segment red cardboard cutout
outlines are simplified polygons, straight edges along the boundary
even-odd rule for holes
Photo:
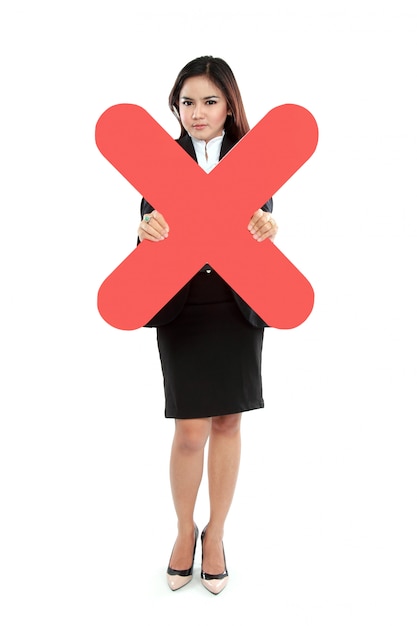
[[[305,321],[313,307],[314,293],[310,283],[271,241],[256,242],[247,229],[250,218],[312,155],[317,145],[318,129],[313,116],[305,108],[290,104],[274,108],[207,174],[162,128],[143,108],[130,104],[120,104],[107,109],[98,120],[96,128],[96,143],[101,153],[165,218],[170,227],[169,238],[159,242],[144,241],[103,281],[98,294],[98,307],[101,315],[111,326],[128,331],[143,326],[208,262],[269,326],[284,329],[296,327]]]

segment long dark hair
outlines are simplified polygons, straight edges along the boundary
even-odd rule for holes
[[[224,129],[227,135],[236,141],[240,140],[249,130],[249,126],[243,104],[239,88],[234,75],[230,67],[223,59],[211,56],[203,56],[195,59],[186,64],[179,73],[169,96],[169,106],[172,111],[179,122],[181,126],[181,137],[185,136],[187,133],[181,123],[179,111],[179,95],[185,81],[190,77],[205,76],[215,84],[222,92],[226,99],[229,110],[232,114],[227,116]]]

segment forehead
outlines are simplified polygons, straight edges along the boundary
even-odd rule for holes
[[[186,79],[180,92],[180,97],[186,96],[192,98],[203,98],[216,95],[220,97],[222,93],[221,89],[214,84],[207,76],[197,76]]]

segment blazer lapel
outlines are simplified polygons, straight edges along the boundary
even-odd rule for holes
[[[237,142],[232,141],[225,133],[223,140],[220,153],[220,159],[222,159],[230,150]]]
[[[182,148],[196,161],[197,161],[197,157],[194,149],[192,141],[189,135],[188,134],[179,138],[177,141]]]

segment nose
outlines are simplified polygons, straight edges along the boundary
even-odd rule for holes
[[[193,111],[192,118],[195,119],[199,119],[203,117],[203,111],[201,103],[196,103]]]

